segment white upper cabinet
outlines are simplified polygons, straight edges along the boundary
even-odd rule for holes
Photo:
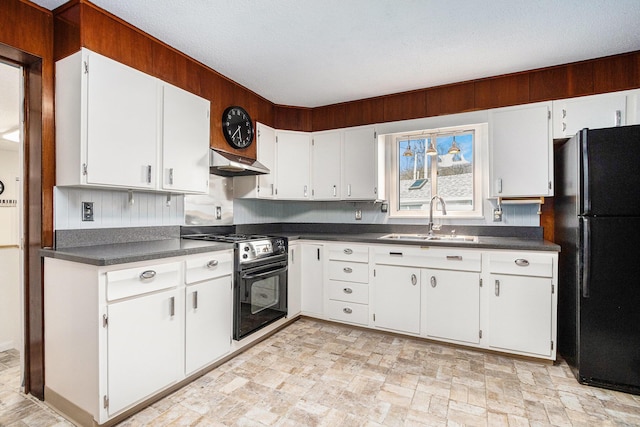
[[[344,130],[343,157],[342,155],[343,167],[343,199],[348,200],[374,200],[378,198],[377,179],[377,150],[376,133],[374,127],[363,127]]]
[[[490,110],[489,115],[490,177],[490,197],[537,197],[553,195],[553,155],[551,127],[551,102],[545,102]]]
[[[310,153],[310,134],[305,132],[287,131],[276,131],[276,148],[278,168],[276,172],[277,181],[276,188],[276,194],[280,199],[301,200],[309,200],[311,191],[310,188],[310,175],[309,171]]]
[[[311,174],[312,198],[315,200],[341,200],[342,150],[342,138],[343,132],[339,131],[328,131],[326,132],[318,132],[312,134],[311,161]]]
[[[553,136],[558,139],[571,137],[584,128],[603,128],[621,126],[627,124],[627,104],[628,92],[618,92],[560,100],[553,102],[554,120],[553,129]]]
[[[168,84],[163,84],[162,141],[162,164],[161,189],[185,192],[207,193],[208,189],[209,171],[210,109],[210,101]]]
[[[159,190],[174,190],[178,192],[206,192],[207,176],[203,180],[204,163],[208,166],[209,116],[190,117],[194,104],[198,115],[205,107],[205,101],[187,92],[181,93],[169,90],[168,101],[163,103],[163,82],[155,78],[84,48],[56,63],[56,143],[57,185],[85,185],[101,187]],[[169,174],[159,170],[164,159],[161,143],[165,138],[164,131],[168,131],[166,147],[173,158],[165,162],[167,169],[173,168],[174,186],[168,185]],[[161,126],[162,112],[165,108],[181,116],[169,117]],[[195,154],[195,146],[204,151]],[[189,97],[195,99],[187,102],[183,100]],[[185,138],[199,138],[189,142]],[[184,170],[192,172],[188,178]],[[189,123],[178,123],[185,118]]]
[[[275,198],[275,183],[276,161],[276,130],[261,123],[256,123],[257,133],[256,142],[257,160],[271,171],[267,174],[258,175],[257,180],[257,196],[260,198]],[[243,177],[244,180],[252,180],[252,177]]]

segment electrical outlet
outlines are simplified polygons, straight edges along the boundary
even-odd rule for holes
[[[502,210],[496,209],[494,209],[493,212],[493,222],[501,222],[502,220]]]
[[[357,220],[361,220],[362,218],[362,213],[361,209],[356,209],[355,214],[355,219]]]
[[[221,220],[222,218],[222,213],[221,206],[216,206],[215,209],[215,215],[217,220]]]
[[[93,202],[82,202],[82,221],[94,221],[94,206]]]

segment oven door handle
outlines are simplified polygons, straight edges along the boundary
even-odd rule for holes
[[[248,274],[242,275],[242,279],[252,279],[279,274],[283,272],[287,271],[288,267],[284,265],[284,267],[256,274]]]

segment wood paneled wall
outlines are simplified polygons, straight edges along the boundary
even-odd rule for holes
[[[25,243],[24,247],[25,311],[25,390],[40,399],[44,398],[44,358],[42,260],[39,252],[42,247],[53,245],[53,194],[55,158],[54,139],[53,18],[50,12],[31,3],[15,0],[1,0],[0,5],[0,57],[23,66],[25,82],[25,100],[26,112],[24,128],[24,173],[26,178],[24,186],[24,201],[25,213],[23,219]]]
[[[630,53],[541,69],[470,81],[373,98],[315,108],[311,109],[311,128],[307,122],[299,123],[284,116],[276,115],[275,127],[295,130],[314,131],[442,115],[581,96],[638,88],[640,87],[640,51]],[[287,114],[296,114],[295,109],[289,109]]]

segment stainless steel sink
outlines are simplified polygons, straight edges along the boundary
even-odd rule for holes
[[[429,234],[403,234],[393,233],[381,237],[378,239],[383,239],[403,241],[439,241],[462,242],[468,243],[477,242],[478,239],[477,236],[470,236],[450,234],[449,235],[441,234],[427,235]]]

